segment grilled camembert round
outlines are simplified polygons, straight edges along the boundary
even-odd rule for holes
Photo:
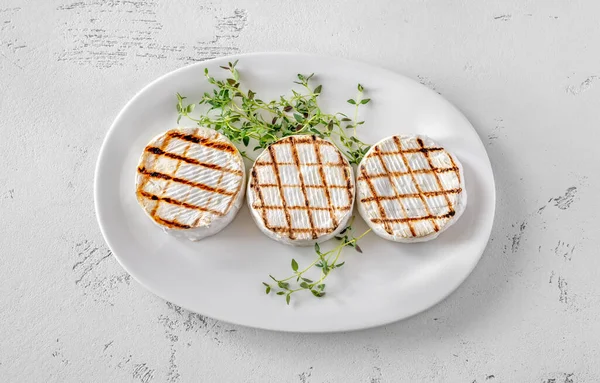
[[[268,237],[286,244],[305,246],[326,241],[339,233],[346,225],[352,213],[355,194],[355,188],[352,168],[339,150],[331,143],[315,136],[299,135],[286,137],[269,146],[257,159],[252,169],[248,186],[248,203],[252,216],[259,227]]]
[[[457,158],[426,136],[401,135],[387,138],[372,146],[359,165],[357,171],[357,196],[359,213],[376,234],[386,239],[399,242],[416,242],[427,241],[435,238],[454,223],[464,211],[467,201],[462,167]]]
[[[176,236],[196,241],[219,232],[232,221],[242,204],[244,195],[245,170],[242,157],[234,145],[223,135],[211,129],[200,127],[196,128],[179,128],[168,131],[154,138],[145,149],[138,166],[136,181],[136,192],[138,201],[150,218],[167,232]]]

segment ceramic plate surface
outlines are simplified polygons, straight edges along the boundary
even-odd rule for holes
[[[148,85],[127,104],[115,120],[104,141],[98,161],[95,178],[95,202],[98,221],[107,243],[122,266],[140,283],[158,296],[197,313],[236,324],[272,330],[303,332],[327,332],[361,329],[385,324],[406,318],[429,308],[444,299],[466,279],[481,257],[489,238],[494,217],[495,191],[492,169],[482,142],[469,122],[457,109],[435,92],[406,77],[371,65],[334,58],[288,53],[266,53],[220,58],[199,63],[171,72]],[[203,76],[205,66],[216,76],[225,72],[218,67],[238,58],[242,87],[252,89],[263,101],[290,94],[297,73],[315,73],[314,81],[323,85],[321,105],[325,111],[353,113],[353,107],[345,101],[356,96],[356,83],[364,84],[366,96],[373,100],[361,110],[361,118],[367,122],[358,129],[362,141],[374,143],[387,136],[404,133],[426,134],[459,157],[464,168],[468,199],[466,211],[457,223],[431,242],[412,244],[392,243],[371,233],[360,241],[363,255],[346,248],[343,255],[344,265],[327,279],[327,297],[318,299],[308,294],[296,294],[289,307],[280,296],[266,296],[261,281],[268,281],[268,275],[287,276],[291,272],[290,261],[294,257],[301,267],[314,259],[314,249],[289,247],[269,239],[258,230],[245,205],[231,225],[218,234],[195,243],[177,239],[162,232],[144,213],[135,196],[135,177],[138,160],[146,144],[157,134],[177,126],[176,93],[180,93],[192,100],[199,100],[202,93],[212,89]],[[366,230],[366,224],[357,216],[357,234]],[[193,126],[193,122],[181,120],[181,126]],[[334,243],[325,243],[321,246],[328,249]]]

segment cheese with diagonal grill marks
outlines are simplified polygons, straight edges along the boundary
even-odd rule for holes
[[[401,242],[421,242],[433,239],[457,221],[466,207],[467,197],[462,167],[457,158],[426,136],[400,135],[386,138],[371,147],[359,165],[357,171],[357,201],[359,213],[376,234],[386,239]]]
[[[298,135],[286,137],[270,145],[264,152],[260,154],[252,168],[248,185],[248,205],[253,218],[261,230],[269,237],[283,243],[300,246],[306,246],[325,241],[333,237],[343,230],[352,214],[355,195],[354,177],[352,168],[339,150],[331,143],[315,136]]]
[[[244,196],[245,169],[241,154],[227,138],[214,130],[202,127],[172,129],[154,138],[145,148],[138,165],[136,180],[136,195],[139,203],[150,218],[167,232],[176,236],[196,241],[219,232],[233,220],[242,204]]]

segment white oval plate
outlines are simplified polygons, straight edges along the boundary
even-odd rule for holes
[[[199,63],[171,72],[148,85],[131,100],[120,113],[107,134],[98,159],[95,181],[95,206],[100,227],[107,243],[120,263],[138,282],[157,295],[189,310],[217,319],[241,325],[273,330],[301,332],[326,332],[362,329],[385,324],[409,317],[431,307],[445,298],[461,284],[473,270],[486,246],[492,227],[495,205],[494,179],[488,157],[480,138],[466,118],[441,96],[412,80],[387,70],[362,63],[340,59],[290,53],[267,53],[220,58]],[[457,155],[464,167],[469,202],[466,211],[456,224],[431,242],[416,244],[393,243],[370,234],[361,240],[362,255],[347,247],[342,257],[346,265],[328,276],[326,297],[318,299],[306,292],[294,294],[291,306],[286,306],[283,296],[265,295],[263,281],[268,281],[269,273],[281,277],[291,275],[290,261],[294,257],[301,266],[313,261],[315,255],[312,248],[295,248],[276,243],[261,233],[244,207],[231,225],[218,234],[196,243],[180,240],[165,234],[148,219],[136,201],[134,181],[138,158],[152,137],[176,125],[175,94],[179,92],[192,100],[199,100],[201,94],[211,88],[202,75],[205,67],[218,76],[225,72],[218,67],[238,58],[243,88],[254,90],[264,101],[289,93],[297,73],[316,73],[314,83],[324,85],[320,104],[325,111],[352,113],[353,109],[345,100],[355,97],[357,83],[363,84],[371,103],[362,108],[361,118],[367,122],[359,128],[359,135],[364,141],[373,143],[387,136],[402,133],[415,133],[428,135]],[[357,235],[367,227],[357,216]],[[192,122],[182,120],[181,125],[193,126]]]

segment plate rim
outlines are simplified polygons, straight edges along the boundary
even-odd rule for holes
[[[472,273],[480,261],[489,243],[495,222],[497,195],[495,178],[489,155],[478,132],[461,110],[443,96],[415,80],[402,74],[381,66],[363,61],[334,56],[303,52],[281,51],[262,51],[216,57],[186,65],[166,73],[156,78],[137,91],[119,111],[105,135],[98,153],[94,173],[93,195],[96,219],[104,240],[114,257],[122,268],[139,284],[150,292],[166,302],[170,302],[191,312],[220,321],[244,327],[278,332],[295,333],[336,333],[372,329],[403,321],[429,310],[443,302],[463,284]],[[375,324],[347,326],[343,328],[331,329],[305,330],[301,329],[273,328],[265,326],[244,324],[238,321],[205,314],[185,306],[170,301],[159,291],[142,282],[125,264],[115,252],[107,235],[99,205],[99,190],[98,179],[104,157],[108,155],[107,143],[116,130],[116,127],[127,111],[145,91],[166,78],[194,67],[201,67],[215,61],[232,61],[249,57],[270,55],[297,56],[338,62],[353,65],[360,65],[377,69],[383,71],[392,76],[397,76],[414,83],[432,93],[441,101],[445,103],[463,117],[465,121],[478,137],[479,142],[487,160],[487,164],[491,177],[491,195],[493,202],[491,207],[492,217],[491,223],[487,232],[487,239],[476,260],[462,278],[435,302],[411,314],[392,320],[385,320]]]

